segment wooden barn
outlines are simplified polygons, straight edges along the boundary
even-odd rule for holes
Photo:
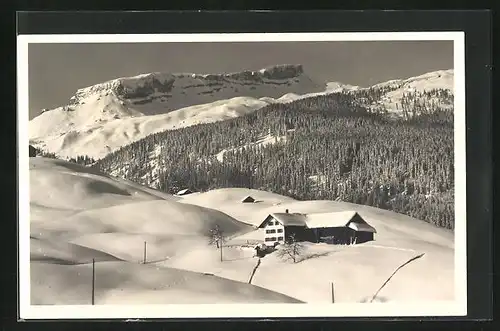
[[[350,244],[361,243],[374,240],[374,234],[377,231],[371,226],[355,211],[309,214],[289,213],[287,209],[284,213],[270,213],[258,227],[265,230],[264,239],[264,243],[268,246],[274,246],[277,244],[282,244],[293,234],[297,241],[307,241],[317,243],[322,242],[332,244]]]
[[[250,196],[247,196],[240,201],[243,203],[251,203],[255,202],[255,199],[254,198]]]
[[[311,237],[312,241],[317,242],[322,242],[334,244],[352,244],[361,243],[374,240],[374,234],[377,231],[370,225],[355,211],[346,211],[344,212],[338,212],[311,214],[307,216],[306,225]]]
[[[184,189],[179,191],[175,194],[178,196],[182,196],[187,195],[193,193],[191,190],[188,189]]]

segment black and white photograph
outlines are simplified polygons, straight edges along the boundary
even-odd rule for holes
[[[19,226],[21,307],[29,317],[185,317],[455,315],[466,314],[465,187],[465,99],[463,34],[459,32],[393,33],[188,34],[135,36],[119,35],[27,35],[18,37],[20,216]]]

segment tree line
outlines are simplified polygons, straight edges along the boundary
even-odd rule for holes
[[[92,165],[102,171],[157,188],[168,193],[174,193],[183,188],[202,191],[225,187],[245,187],[275,192],[301,200],[322,199],[346,201],[396,211],[450,229],[454,228],[454,180],[453,115],[452,110],[440,108],[437,104],[404,120],[390,119],[365,107],[355,93],[337,93],[299,100],[285,104],[272,104],[243,117],[154,134],[119,149]],[[266,136],[274,142],[266,145],[253,143]],[[448,113],[445,117],[434,115]]]

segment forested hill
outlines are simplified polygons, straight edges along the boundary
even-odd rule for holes
[[[412,102],[410,95],[406,97],[405,120],[388,119],[381,113],[365,107],[358,101],[372,96],[365,91],[363,97],[354,93],[338,93],[298,100],[287,104],[272,104],[245,116],[225,121],[154,134],[110,154],[93,165],[103,171],[172,193],[182,188],[204,191],[224,187],[246,187],[271,191],[304,200],[318,199],[339,200],[388,209],[430,222],[438,226],[454,229],[454,182],[453,109],[439,107],[432,103],[432,107]]]

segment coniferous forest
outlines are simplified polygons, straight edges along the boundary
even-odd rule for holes
[[[243,117],[154,134],[110,154],[92,165],[102,171],[172,193],[184,188],[201,191],[226,187],[245,187],[270,191],[302,200],[338,200],[383,208],[414,217],[448,229],[454,229],[454,153],[453,108],[441,108],[435,101],[427,104],[415,101],[418,96],[410,94],[404,96],[404,117],[400,119],[389,119],[382,110],[370,109],[358,101],[362,98],[354,93],[337,93],[299,100],[285,104],[272,104]],[[440,91],[432,91],[431,96],[444,96],[450,105],[451,94]],[[364,90],[363,98],[376,98],[377,91]],[[267,144],[255,142],[267,137]]]

